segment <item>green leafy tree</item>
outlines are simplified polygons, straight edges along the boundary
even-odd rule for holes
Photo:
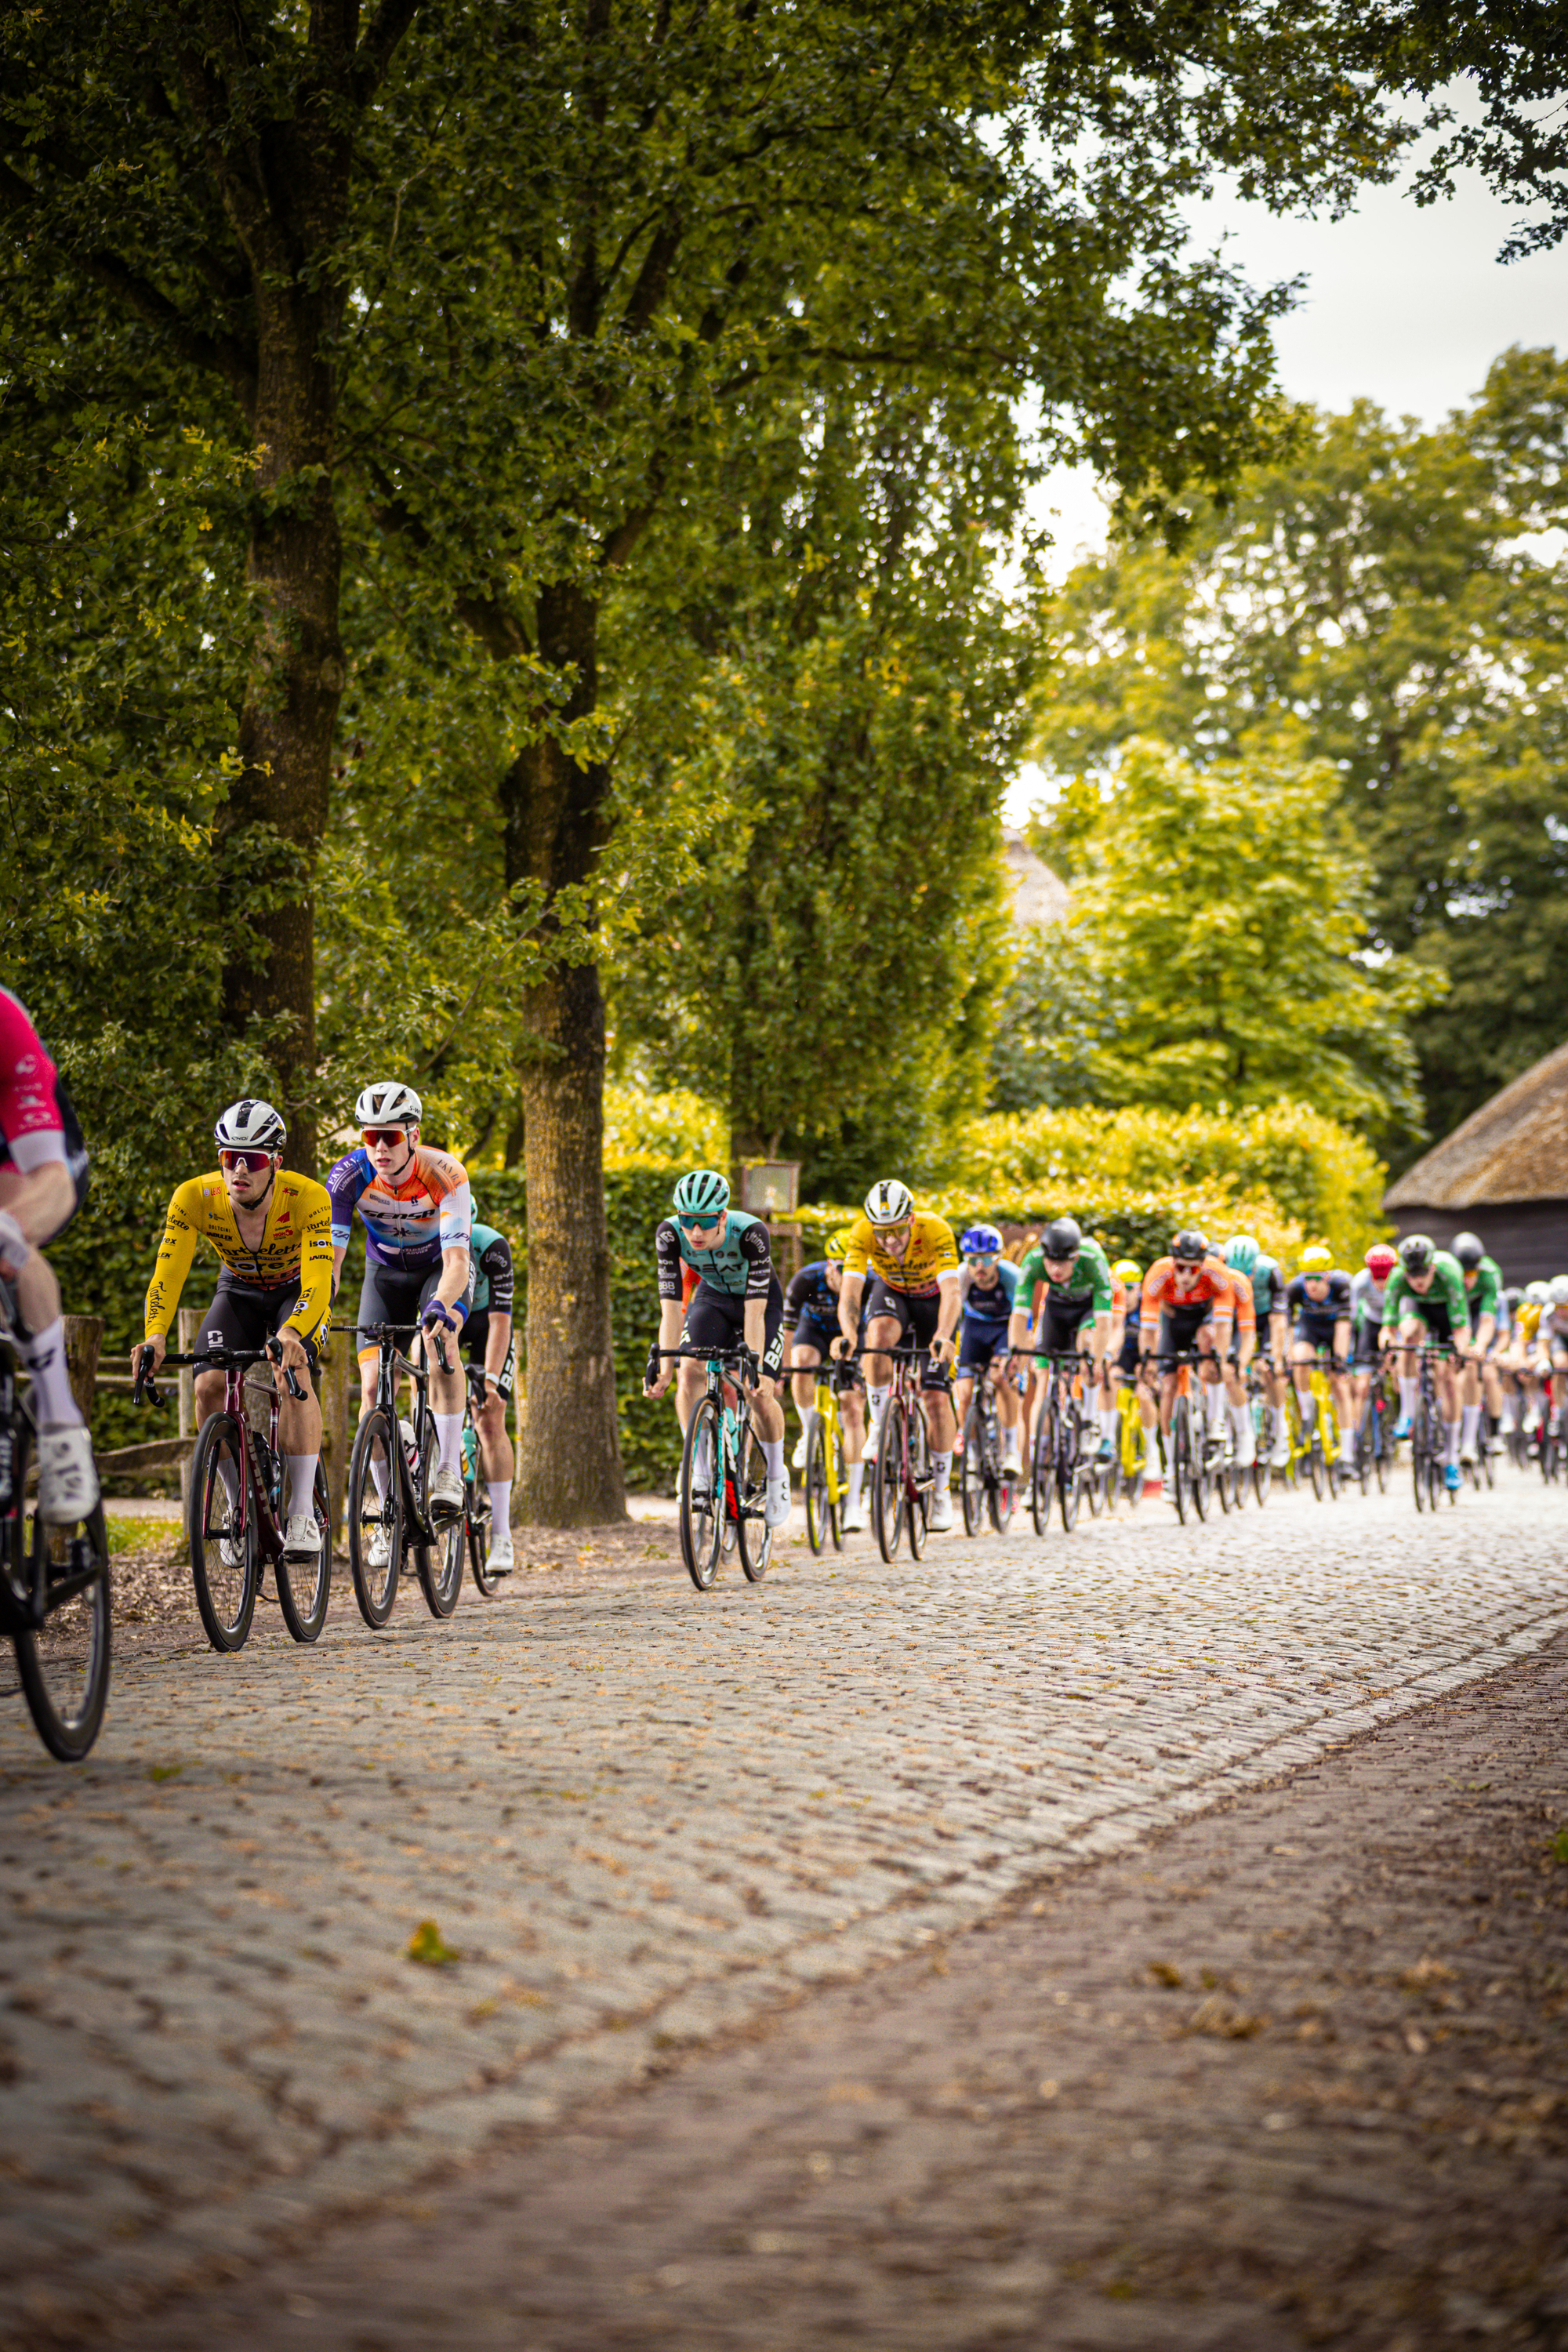
[[[1413,1061],[1401,1014],[1421,994],[1421,978],[1399,959],[1365,962],[1367,876],[1364,860],[1339,842],[1329,814],[1339,786],[1332,768],[1258,751],[1201,768],[1152,739],[1131,741],[1084,840],[1069,929],[1086,965],[1120,991],[1123,1009],[1113,1038],[1090,1058],[1098,1099],[1180,1109],[1266,1103],[1286,1096],[1333,1115],[1373,1127],[1414,1111]]]
[[[1480,401],[1436,431],[1392,423],[1365,403],[1342,416],[1301,415],[1297,455],[1246,474],[1232,509],[1209,514],[1183,552],[1122,544],[1077,572],[1048,614],[1037,736],[1042,759],[1073,782],[1045,819],[1045,854],[1070,870],[1123,742],[1137,734],[1161,736],[1202,763],[1280,742],[1331,761],[1340,780],[1339,804],[1373,864],[1371,946],[1414,956],[1443,983],[1411,1017],[1428,1118],[1445,1129],[1563,1037],[1568,1002],[1568,568],[1550,536],[1564,518],[1568,370],[1552,352],[1512,352],[1495,363]]]

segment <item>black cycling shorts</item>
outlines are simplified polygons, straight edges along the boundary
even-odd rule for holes
[[[957,1367],[960,1376],[978,1377],[994,1360],[1008,1353],[1007,1325],[978,1322],[964,1315],[960,1323],[960,1342]]]
[[[680,1344],[719,1351],[744,1344],[744,1297],[711,1286],[705,1277],[700,1280],[687,1306]],[[764,1376],[777,1381],[783,1370],[783,1291],[776,1273],[771,1275],[764,1312],[764,1345],[761,1367]]]
[[[361,1327],[384,1322],[406,1328],[417,1325],[424,1307],[438,1288],[444,1269],[439,1260],[428,1269],[399,1270],[367,1260],[355,1319]],[[376,1354],[376,1342],[362,1334],[356,1335],[356,1348],[362,1361]],[[476,1277],[475,1260],[469,1252],[468,1281],[462,1304],[471,1301]]]
[[[928,1353],[937,1330],[941,1314],[941,1293],[911,1295],[893,1289],[874,1276],[867,1292],[866,1324],[879,1317],[896,1318],[900,1327],[900,1344],[912,1342],[920,1357],[920,1386],[929,1390],[948,1389],[952,1376],[945,1365],[937,1366]]]
[[[1381,1326],[1377,1318],[1363,1318],[1354,1328],[1350,1359],[1352,1365],[1361,1370],[1375,1367],[1382,1354],[1377,1341]]]
[[[485,1360],[489,1328],[489,1311],[488,1307],[476,1314],[471,1314],[463,1328],[462,1349],[470,1365],[479,1370],[485,1369]],[[503,1401],[510,1401],[513,1393],[516,1347],[514,1328],[501,1371],[489,1376],[489,1385],[499,1391]]]
[[[1080,1331],[1094,1311],[1092,1294],[1086,1294],[1080,1298],[1057,1299],[1047,1288],[1042,1300],[1034,1343],[1037,1363],[1052,1353],[1069,1353],[1079,1347]]]
[[[1198,1332],[1213,1320],[1215,1302],[1211,1299],[1199,1301],[1190,1306],[1167,1306],[1161,1308],[1157,1349],[1159,1356],[1166,1357],[1187,1351],[1194,1347]]]
[[[261,1351],[268,1339],[279,1332],[298,1306],[301,1290],[298,1280],[274,1286],[260,1286],[241,1282],[226,1272],[220,1275],[214,1298],[204,1314],[193,1351],[198,1355],[211,1350]],[[302,1340],[310,1366],[317,1365],[325,1329],[313,1340]]]
[[[1416,1317],[1426,1326],[1426,1339],[1433,1344],[1450,1342],[1453,1337],[1453,1327],[1447,1300],[1430,1297],[1421,1299],[1417,1307],[1413,1297],[1405,1303],[1405,1315]]]
[[[1119,1353],[1115,1360],[1117,1369],[1127,1378],[1131,1379],[1136,1376],[1140,1352],[1140,1330],[1136,1325],[1126,1328]]]
[[[793,1343],[812,1347],[825,1359],[831,1353],[834,1344],[842,1335],[838,1324],[826,1325],[810,1313],[801,1313],[793,1334]]]

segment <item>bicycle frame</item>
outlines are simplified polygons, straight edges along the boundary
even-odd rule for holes
[[[1051,1495],[1056,1492],[1064,1530],[1070,1531],[1076,1524],[1080,1498],[1080,1474],[1086,1465],[1082,1444],[1085,1414],[1094,1374],[1092,1358],[1084,1350],[1052,1351],[1047,1358],[1032,1455],[1031,1509],[1036,1532],[1043,1537],[1049,1524]]]
[[[374,1407],[388,1412],[394,1431],[400,1431],[401,1420],[396,1401],[399,1377],[408,1377],[414,1391],[414,1460],[420,1466],[417,1483],[404,1444],[394,1447],[405,1510],[412,1516],[415,1543],[434,1544],[438,1538],[429,1517],[427,1497],[422,1493],[427,1437],[432,1423],[428,1401],[429,1366],[401,1354],[395,1342],[419,1329],[418,1326],[374,1325],[353,1327],[354,1336],[373,1337],[377,1342],[378,1355]],[[439,1333],[435,1338],[435,1355],[443,1372],[451,1370]]]
[[[922,1557],[935,1481],[930,1466],[930,1444],[916,1373],[917,1361],[926,1352],[907,1339],[889,1350],[875,1350],[889,1357],[892,1372],[874,1469],[873,1521],[882,1556],[891,1565],[906,1522],[911,1558]],[[889,1484],[895,1489],[892,1526],[888,1526]],[[942,1384],[951,1390],[950,1372]]]
[[[264,1559],[275,1561],[284,1553],[283,1533],[262,1466],[253,1453],[260,1435],[250,1423],[245,1403],[245,1374],[255,1365],[265,1361],[282,1373],[297,1401],[306,1394],[294,1373],[268,1349],[255,1350],[214,1350],[197,1353],[165,1353],[160,1370],[166,1367],[224,1371],[226,1395],[221,1409],[245,1431],[247,1442],[238,1455],[238,1524],[245,1525],[254,1486],[258,1527]],[[267,1439],[274,1465],[282,1471],[278,1435],[281,1399],[276,1380],[270,1384]],[[153,1375],[148,1371],[133,1398],[144,1393],[155,1407],[163,1402]]]
[[[705,1387],[684,1433],[680,1528],[683,1558],[698,1591],[710,1590],[722,1555],[738,1542],[743,1571],[749,1581],[761,1581],[771,1560],[772,1533],[766,1527],[764,1504],[752,1499],[742,1486],[747,1442],[752,1433],[752,1390],[735,1376],[751,1353],[743,1346],[721,1350],[683,1345],[672,1349],[658,1348],[653,1351],[658,1360],[693,1360],[705,1365]],[[710,1409],[718,1428],[718,1460],[709,1467],[711,1486],[701,1486],[694,1455],[701,1423]],[[710,1517],[716,1522],[712,1538],[698,1541],[697,1520]],[[761,1522],[761,1538],[749,1537],[746,1530]]]
[[[36,1451],[37,1423],[32,1397],[18,1388],[16,1354],[4,1303],[0,1300],[0,1634],[40,1631],[49,1613],[90,1588],[102,1572],[96,1559],[89,1568],[78,1557],[68,1575],[50,1577],[47,1549],[38,1546],[25,1582],[18,1583],[12,1570],[12,1561],[25,1558],[26,1500],[21,1479],[14,1475],[20,1450],[16,1444],[16,1426],[24,1423]],[[77,1538],[72,1550],[90,1549]]]

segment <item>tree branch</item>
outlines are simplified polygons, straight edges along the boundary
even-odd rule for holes
[[[393,57],[418,11],[422,0],[381,0],[356,52],[351,78],[354,100],[363,108],[374,98],[390,68]]]
[[[531,657],[533,647],[528,631],[511,610],[499,601],[469,592],[459,592],[455,600],[455,609],[459,618],[479,639],[497,661]]]

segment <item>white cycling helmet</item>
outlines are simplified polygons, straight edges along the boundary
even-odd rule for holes
[[[245,1097],[226,1108],[215,1125],[215,1140],[221,1150],[264,1150],[273,1152],[280,1151],[286,1141],[286,1123],[272,1104],[259,1098]]]
[[[907,1186],[897,1180],[883,1180],[872,1187],[864,1202],[865,1213],[874,1226],[900,1224],[912,1215],[914,1207],[912,1195]]]
[[[1537,1279],[1528,1284],[1524,1295],[1527,1302],[1542,1307],[1550,1303],[1550,1285],[1545,1281]]]
[[[1552,1280],[1550,1286],[1550,1303],[1554,1307],[1568,1307],[1568,1276],[1559,1276]]]
[[[365,1087],[357,1097],[354,1111],[355,1123],[362,1128],[382,1125],[418,1124],[422,1118],[422,1104],[419,1096],[410,1087],[400,1082],[377,1082]]]

